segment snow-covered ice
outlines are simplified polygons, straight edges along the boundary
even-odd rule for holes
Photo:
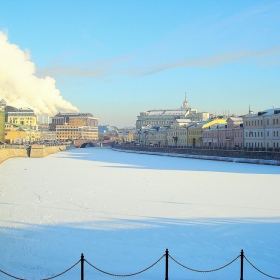
[[[0,165],[0,254],[1,262],[0,269],[19,278],[38,279],[50,277],[60,273],[78,261],[82,252],[86,260],[102,270],[117,274],[128,274],[144,269],[160,258],[168,247],[171,256],[186,266],[201,270],[208,270],[222,266],[237,257],[243,248],[246,257],[261,270],[270,275],[280,278],[280,167],[276,166],[223,162],[119,152],[102,148],[72,149],[43,158],[16,158],[7,160]],[[239,279],[240,259],[224,269],[211,273],[198,273],[187,270],[169,259],[169,279]],[[145,279],[165,279],[165,262],[163,258],[158,264],[146,272],[132,277],[136,280]],[[270,279],[257,271],[245,261],[244,266],[244,279]],[[85,263],[85,279],[114,279],[114,277],[102,274]],[[80,279],[80,264],[56,279]],[[6,280],[11,278],[0,272],[0,279]]]

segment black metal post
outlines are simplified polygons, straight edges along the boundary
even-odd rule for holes
[[[168,249],[166,249],[165,256],[166,261],[165,272],[165,280],[168,280],[168,258],[169,252],[168,254]]]
[[[244,253],[242,248],[241,252],[241,256],[240,254],[241,259],[240,268],[240,280],[243,280],[243,267]]]
[[[81,257],[81,280],[84,280],[84,256],[82,252]]]

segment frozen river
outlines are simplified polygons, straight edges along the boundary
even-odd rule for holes
[[[0,165],[0,248],[1,270],[17,277],[31,279],[39,279],[51,277],[60,273],[78,261],[82,252],[88,262],[101,269],[116,274],[128,274],[142,270],[158,260],[168,247],[171,256],[187,267],[202,270],[209,270],[220,267],[237,257],[243,248],[246,257],[258,268],[269,275],[280,277],[280,167],[237,163],[221,162],[119,152],[108,149],[96,148],[70,150],[51,155],[45,158],[19,158],[9,159]],[[240,258],[224,269],[210,273],[201,273],[188,270],[169,259],[169,279],[239,279]],[[165,279],[165,260],[164,259],[144,273],[131,277],[136,280],[145,279]],[[244,260],[244,279],[269,279]],[[85,263],[85,279],[114,279],[114,277],[103,274]],[[63,280],[80,279],[80,264],[56,279]],[[3,273],[0,273],[0,280],[13,279]]]

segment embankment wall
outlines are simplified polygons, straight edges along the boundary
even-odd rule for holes
[[[42,145],[33,145],[31,149],[30,157],[32,158],[36,158],[45,157],[51,154],[56,153],[60,151],[66,150],[66,146],[62,145],[63,146],[52,146],[46,147]],[[17,148],[19,149],[13,148],[2,148],[4,149],[0,149],[0,164],[6,160],[10,158],[19,157],[28,157],[28,154],[26,149],[22,148]]]
[[[170,148],[161,148],[139,147],[125,147],[115,146],[114,149],[115,150],[130,152],[152,154],[156,155],[173,156],[198,159],[226,161],[245,163],[265,164],[274,165],[280,165],[280,152],[263,152],[236,150],[218,150],[196,149],[188,149],[180,148],[182,149]]]

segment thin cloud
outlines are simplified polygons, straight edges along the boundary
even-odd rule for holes
[[[216,67],[235,62],[239,62],[243,59],[251,58],[256,59],[262,58],[268,56],[276,55],[280,55],[280,46],[263,51],[251,52],[239,52],[223,54],[216,55],[200,58],[189,60],[184,60],[163,64],[157,66],[151,67],[145,71],[144,69],[142,73],[144,75],[150,75],[158,72],[165,71],[170,69],[179,68],[187,68],[196,67],[205,68]]]
[[[280,6],[279,2],[278,2],[266,5],[258,5],[251,8],[245,11],[243,11],[228,18],[219,22],[219,23],[211,27],[217,29],[226,26],[234,25],[239,24],[237,25],[243,24],[249,21],[250,22],[257,20],[257,22],[260,18],[266,17],[271,20],[271,13],[275,14],[277,18],[280,10]]]
[[[132,56],[119,57],[112,59],[96,62],[91,62],[90,65],[77,67],[64,65],[58,65],[37,70],[37,74],[45,76],[47,75],[56,76],[74,77],[81,78],[93,78],[110,76],[114,75],[137,76],[142,76],[151,75],[160,72],[178,68],[191,68],[195,67],[206,68],[217,67],[231,63],[236,63],[241,62],[246,59],[254,59],[257,63],[257,59],[280,55],[280,46],[276,47],[261,51],[248,51],[220,54],[198,58],[193,59],[173,61],[174,62],[152,65],[148,65],[144,67],[126,66],[121,66],[127,63],[132,64]]]

